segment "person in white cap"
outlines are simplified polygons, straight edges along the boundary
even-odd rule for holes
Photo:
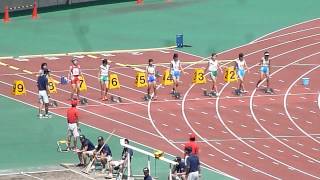
[[[270,68],[270,64],[269,53],[267,50],[264,54],[264,58],[263,56],[260,63],[260,78],[256,85],[257,89],[258,88],[260,84],[264,79],[265,77],[266,79],[267,85],[267,89],[269,89],[270,81],[269,83]]]

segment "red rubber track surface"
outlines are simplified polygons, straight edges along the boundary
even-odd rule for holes
[[[189,133],[195,132],[201,150],[200,155],[201,161],[208,166],[237,178],[250,179],[320,179],[320,138],[319,109],[317,101],[319,88],[320,56],[320,20],[316,19],[269,34],[249,44],[219,54],[218,59],[235,59],[240,52],[244,53],[251,72],[246,74],[245,86],[249,91],[246,95],[239,97],[232,94],[238,83],[225,84],[222,80],[222,74],[218,81],[220,93],[219,98],[212,98],[204,97],[202,91],[210,88],[210,82],[203,85],[192,85],[191,80],[195,67],[205,67],[205,63],[183,65],[187,73],[181,77],[182,84],[179,88],[184,100],[175,100],[170,96],[171,86],[160,87],[158,93],[158,101],[145,102],[141,99],[145,95],[146,88],[139,89],[134,86],[136,72],[133,68],[123,67],[118,64],[145,64],[149,58],[153,58],[156,63],[169,62],[174,52],[178,52],[181,60],[198,62],[202,57],[197,56],[174,50],[152,51],[145,51],[138,53],[115,53],[79,57],[79,63],[83,69],[88,88],[87,92],[82,93],[89,101],[89,105],[78,107],[81,113],[81,122],[108,131],[117,130],[116,134],[169,153],[182,155],[183,144],[187,141]],[[38,105],[36,82],[36,76],[21,72],[22,69],[37,72],[42,62],[47,62],[52,71],[51,76],[58,81],[61,75],[66,75],[71,57],[59,57],[53,60],[46,58],[31,58],[27,61],[19,61],[15,59],[9,59],[1,61],[7,65],[0,65],[0,93],[23,101],[33,105]],[[117,104],[101,102],[100,98],[99,83],[97,79],[97,68],[101,63],[100,59],[106,56],[112,61],[111,68],[112,72],[118,74],[122,87],[118,90],[111,90],[110,93],[122,97],[125,102]],[[269,51],[272,59],[271,80],[271,86],[275,91],[275,95],[266,95],[259,89],[255,90],[255,86],[259,76],[259,68],[258,63],[265,50]],[[59,102],[59,107],[51,111],[65,116],[67,106],[69,108],[70,85],[58,85],[58,93],[51,96]],[[28,91],[26,96],[12,96],[11,91],[11,85],[13,81],[18,79],[23,80]],[[310,86],[304,87],[301,83],[301,76],[310,78]],[[161,73],[165,70],[167,65],[157,67]],[[9,65],[21,68],[17,70],[10,69]]]

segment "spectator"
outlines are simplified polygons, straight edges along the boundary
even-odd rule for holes
[[[133,154],[133,153],[132,149],[125,147],[124,147],[122,152],[121,159],[122,160],[112,161],[111,160],[110,164],[112,167],[112,169],[114,169],[118,171],[118,175],[121,177],[122,177],[124,169],[125,169],[126,166],[127,168],[129,158],[128,157],[130,157],[130,162],[131,162]],[[125,139],[125,144],[129,144],[129,140],[127,139]],[[129,156],[128,155],[129,153]]]
[[[80,135],[81,148],[77,152],[80,163],[76,166],[81,167],[87,165],[86,160],[88,157],[92,158],[95,147],[93,143],[83,135]]]
[[[187,147],[186,150],[185,149],[187,155],[186,160],[186,174],[187,180],[199,180],[200,168],[200,162],[198,156],[192,153],[192,149],[189,147]]]
[[[185,144],[185,148],[190,147],[191,147],[192,151],[193,154],[195,155],[199,155],[199,147],[197,143],[195,142],[196,138],[195,139],[195,134],[191,133],[193,134],[190,135],[189,142]]]
[[[94,153],[98,155],[97,156],[97,160],[101,160],[99,161],[101,162],[103,167],[102,172],[105,172],[107,168],[109,171],[109,176],[108,174],[109,179],[111,177],[112,179],[112,167],[110,163],[112,160],[112,153],[110,148],[107,143],[104,146],[104,138],[101,136],[99,136],[98,139],[98,145]],[[98,152],[101,148],[101,150],[99,154],[97,154]]]
[[[171,171],[172,175],[172,179],[175,180],[185,180],[185,174],[186,176],[185,169],[185,162],[180,158],[182,157],[176,157],[174,161],[178,163],[177,165],[174,165]]]
[[[153,178],[149,175],[149,171],[148,167],[145,167],[143,170],[144,176],[144,180],[152,180]]]

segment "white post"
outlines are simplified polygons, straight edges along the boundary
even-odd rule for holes
[[[150,176],[151,174],[151,169],[150,160],[150,156],[148,156],[148,164],[147,164],[149,171]]]
[[[172,170],[171,164],[170,162],[169,167],[169,180],[172,180],[172,175],[171,168]]]
[[[131,153],[127,152],[127,162],[128,160],[127,165],[128,169],[127,167],[128,172],[127,176],[127,180],[129,180],[131,176],[131,162],[130,157],[131,159],[130,154]]]

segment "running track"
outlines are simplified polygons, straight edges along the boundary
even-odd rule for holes
[[[191,85],[191,78],[195,67],[205,67],[202,57],[170,49],[162,50],[101,54],[85,56],[78,56],[87,82],[88,92],[83,94],[90,102],[88,106],[80,106],[81,122],[109,132],[116,128],[118,135],[173,154],[182,154],[183,144],[187,141],[189,133],[196,133],[201,150],[200,157],[205,166],[216,171],[227,174],[234,178],[251,179],[320,179],[320,133],[318,95],[319,90],[320,54],[320,19],[315,19],[271,33],[248,44],[219,54],[218,59],[235,59],[240,51],[245,53],[245,58],[250,68],[250,72],[246,77],[246,89],[250,90],[245,96],[235,97],[232,93],[237,83],[226,84],[219,80],[220,98],[207,98],[202,96],[202,90],[209,88],[209,84],[203,85]],[[25,73],[21,70],[37,72],[42,62],[48,62],[53,78],[59,80],[60,75],[66,75],[70,57],[61,56],[59,57],[42,57],[2,60],[0,66],[0,93],[36,106],[37,102],[36,78],[34,74]],[[119,64],[145,64],[148,58],[153,58],[157,62],[168,62],[171,58],[174,51],[178,52],[182,61],[192,61],[196,63],[183,65],[187,73],[182,78],[183,83],[179,90],[183,95],[183,100],[173,100],[169,94],[171,87],[163,87],[159,89],[158,101],[142,102],[145,89],[138,89],[134,85],[136,71],[131,68],[124,67]],[[112,71],[118,74],[122,86],[120,90],[114,90],[110,93],[123,97],[124,103],[120,104],[104,103],[100,101],[99,85],[97,79],[97,68],[102,57],[108,57],[112,62]],[[272,60],[271,82],[276,94],[272,95],[264,95],[261,90],[255,88],[259,68],[257,64],[265,50],[270,51]],[[58,85],[58,93],[51,96],[61,104],[53,112],[64,116],[68,102],[70,91],[69,85]],[[16,78],[24,81],[28,91],[26,96],[11,96],[11,84]],[[309,86],[305,87],[301,85],[301,77],[309,77],[311,82]],[[161,73],[166,69],[166,64],[158,67]]]

